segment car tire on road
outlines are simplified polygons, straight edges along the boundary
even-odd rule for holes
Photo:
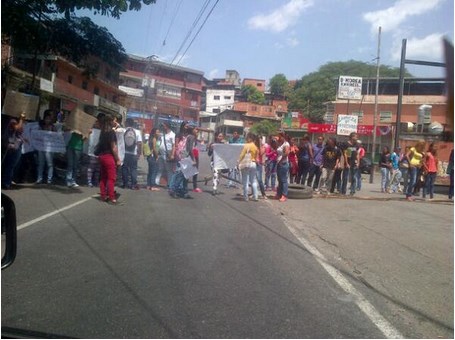
[[[313,189],[310,187],[302,185],[294,184],[290,184],[288,187],[288,198],[291,199],[308,199],[313,197]]]

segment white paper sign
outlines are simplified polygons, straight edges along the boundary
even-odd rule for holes
[[[125,129],[121,128],[119,128],[115,130],[116,132],[117,144],[119,160],[123,163],[124,158],[125,154],[125,150],[124,137]]]
[[[197,167],[194,165],[192,160],[191,157],[188,157],[183,159],[179,162],[181,170],[185,178],[187,179],[191,178],[195,175],[199,173]]]
[[[28,122],[24,124],[24,128],[23,133],[24,142],[22,145],[22,152],[23,154],[31,152],[35,150],[31,143],[32,135],[32,131],[35,130],[39,129],[39,123],[37,122]]]
[[[338,95],[338,99],[344,99],[361,100],[362,96],[362,78],[360,77],[344,76],[340,76],[339,80]]]
[[[49,131],[41,130],[35,130],[37,129],[31,131],[31,144],[35,150],[41,151],[61,153],[66,153],[66,146],[63,134],[58,132]]]
[[[354,115],[338,115],[337,134],[340,135],[344,135],[348,136],[349,134],[353,132],[357,133],[358,120],[358,116]]]
[[[88,143],[87,154],[90,156],[95,156],[94,152],[97,145],[99,141],[100,133],[101,132],[100,129],[92,129],[88,139]]]
[[[213,144],[214,160],[214,168],[218,170],[223,169],[232,169],[236,167],[242,149],[244,145],[242,144]]]

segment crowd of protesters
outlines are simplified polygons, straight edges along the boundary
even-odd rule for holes
[[[272,191],[281,203],[288,199],[288,184],[301,184],[312,188],[315,194],[329,194],[353,195],[362,188],[360,164],[366,152],[356,133],[351,133],[347,142],[339,142],[333,137],[317,137],[316,143],[311,143],[307,134],[299,142],[283,133],[265,138],[249,133],[244,138],[235,131],[227,143],[243,145],[236,169],[228,170],[229,186],[237,180],[242,183],[244,201],[250,200],[249,187],[252,187],[252,200],[267,199],[266,191]],[[133,119],[127,119],[124,128],[113,118],[100,113],[93,129],[100,129],[100,138],[96,145],[91,146],[95,153],[88,155],[87,186],[99,186],[101,199],[112,204],[118,204],[114,187],[117,180],[117,174],[121,174],[121,187],[138,190],[138,160],[142,155],[148,164],[146,189],[159,192],[165,183],[172,198],[190,198],[188,187],[189,180],[193,181],[193,192],[199,193],[197,169],[199,165],[199,151],[197,147],[198,128],[186,122],[182,123],[177,134],[173,132],[169,123],[165,121],[145,134],[136,128]],[[419,142],[413,147],[406,147],[404,152],[398,147],[391,152],[386,145],[382,150],[378,164],[381,175],[380,190],[384,193],[404,193],[408,201],[421,192],[423,198],[433,199],[438,160],[436,147],[432,143],[425,151],[425,142]],[[22,133],[26,118],[22,116],[18,119],[11,119],[3,133],[2,144],[2,189],[12,189],[15,169],[21,157],[21,145],[25,142]],[[69,188],[79,187],[77,181],[84,144],[92,141],[73,131],[67,144],[65,181]],[[35,154],[36,184],[52,184],[54,179],[54,153],[39,150]],[[46,109],[38,128],[47,131],[56,131],[57,114]],[[120,160],[117,144],[118,134],[114,133],[119,128],[123,129],[125,151],[123,164]],[[453,199],[453,149],[447,171],[450,176],[449,198]],[[195,170],[190,179],[184,169],[186,163]],[[218,134],[214,143],[226,143],[222,133]],[[208,150],[213,162],[213,143]],[[214,174],[214,181],[219,181],[218,174]]]

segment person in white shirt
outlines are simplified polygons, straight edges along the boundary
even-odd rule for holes
[[[175,162],[175,133],[171,129],[169,123],[165,122],[161,124],[162,136],[160,142],[158,162],[158,171],[156,179],[156,184],[160,186],[160,181],[163,174],[165,174],[167,182],[167,187],[169,188],[170,181],[174,172]]]
[[[123,188],[129,188],[135,190],[139,190],[139,187],[137,183],[137,171],[138,161],[142,153],[142,135],[139,130],[134,128],[134,120],[130,118],[127,118],[125,124],[126,126],[124,134],[125,155],[122,167],[122,174]],[[131,185],[129,182],[131,176]]]

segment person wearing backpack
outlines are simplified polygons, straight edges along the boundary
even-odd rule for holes
[[[134,190],[139,190],[139,187],[137,183],[137,171],[138,161],[141,155],[142,151],[142,139],[141,132],[134,128],[134,120],[131,118],[127,118],[125,124],[126,126],[124,134],[125,155],[122,167],[122,174],[123,188],[130,188]],[[129,177],[131,177],[131,185],[129,185]]]

